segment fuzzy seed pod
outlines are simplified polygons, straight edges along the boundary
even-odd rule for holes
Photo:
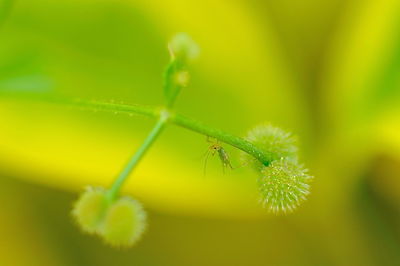
[[[187,61],[193,60],[193,59],[197,58],[200,52],[199,46],[192,40],[190,36],[184,33],[179,33],[173,37],[169,44],[169,48],[173,58],[175,58],[184,62]]]
[[[105,211],[107,206],[105,189],[89,187],[86,190],[75,203],[73,208],[72,213],[82,230],[88,233],[96,233],[98,230]]]
[[[107,243],[116,246],[127,247],[133,245],[139,240],[145,229],[146,225],[146,214],[139,202],[127,197],[119,199],[110,206],[104,218],[100,235]]]
[[[312,181],[313,177],[307,174],[307,170],[305,169],[296,162],[290,160],[282,159],[280,160],[274,161],[268,166],[263,167],[258,182],[259,189],[261,196],[261,201],[264,206],[275,213],[284,212],[284,213],[293,211],[298,206],[306,199],[306,197],[310,192],[310,182]]]
[[[262,150],[266,153],[268,162],[272,162],[276,160],[280,160],[282,158],[295,161],[297,160],[297,152],[296,139],[290,134],[279,128],[273,126],[269,124],[265,124],[257,126],[248,132],[246,139],[253,144]],[[265,166],[252,156],[246,153],[242,153],[242,159],[244,163],[252,166],[259,171]]]

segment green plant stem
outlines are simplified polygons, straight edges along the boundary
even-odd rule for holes
[[[260,149],[251,143],[244,139],[230,134],[216,128],[210,127],[201,123],[201,122],[195,120],[184,116],[179,114],[171,115],[170,122],[182,127],[196,132],[204,135],[212,137],[218,140],[235,147],[241,150],[250,154],[256,158],[260,161],[265,165],[269,165],[269,162],[264,152]]]
[[[146,152],[154,142],[157,138],[164,128],[169,117],[161,114],[159,119],[156,124],[153,128],[140,147],[117,178],[112,185],[108,192],[108,198],[111,202],[116,197],[126,179],[128,178],[130,174],[140,161],[143,157]]]
[[[110,103],[77,99],[72,99],[61,97],[48,96],[48,95],[16,93],[12,94],[6,93],[0,93],[1,96],[7,96],[13,98],[20,98],[28,100],[37,100],[55,104],[60,104],[77,107],[84,109],[99,111],[119,112],[129,114],[136,114],[156,118],[160,116],[161,108],[152,107],[137,105],[131,105],[114,103]],[[251,143],[244,139],[230,134],[218,129],[206,125],[200,122],[176,113],[172,113],[167,121],[182,127],[204,135],[212,137],[220,141],[233,146],[253,156],[265,165],[269,165],[270,162],[268,161],[264,151],[255,146]]]
[[[146,116],[155,118],[159,117],[159,110],[153,107],[141,105],[130,104],[116,103],[111,101],[109,102],[104,102],[96,100],[87,100],[83,99],[71,98],[64,96],[57,95],[53,95],[46,93],[22,92],[17,92],[5,90],[0,90],[0,98],[3,99],[18,100],[36,102],[42,102],[50,104],[70,106],[75,108],[94,111],[99,111],[114,112],[126,114],[134,114]]]

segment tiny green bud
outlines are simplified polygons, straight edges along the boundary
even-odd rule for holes
[[[292,135],[277,127],[275,127],[269,124],[265,124],[257,126],[248,132],[246,139],[253,144],[264,151],[267,157],[267,161],[270,162],[284,158],[296,161],[297,159],[297,152],[296,139]],[[264,166],[262,163],[252,156],[247,153],[242,153],[242,158],[245,163],[251,165],[257,170],[261,170]]]
[[[90,233],[96,233],[98,230],[105,212],[107,205],[106,197],[106,193],[104,189],[98,188],[88,187],[84,193],[80,197],[76,202],[73,207],[72,214],[83,231]]]
[[[200,50],[199,46],[192,40],[190,36],[184,33],[177,33],[172,39],[169,44],[169,47],[172,58],[179,60],[185,61],[192,60],[198,57]]]
[[[175,74],[175,84],[182,87],[187,87],[189,83],[190,79],[190,76],[188,71],[183,70],[176,73]]]
[[[261,201],[263,205],[274,213],[285,212],[291,212],[305,200],[307,195],[310,193],[310,187],[309,183],[312,181],[313,177],[307,174],[307,170],[305,169],[296,162],[288,160],[283,159],[274,161],[268,166],[263,167],[258,182],[259,189],[261,196]]]
[[[114,202],[107,211],[106,215],[105,215],[100,234],[106,242],[112,245],[128,247],[136,243],[140,238],[146,227],[146,214],[139,202],[127,197],[123,197]]]

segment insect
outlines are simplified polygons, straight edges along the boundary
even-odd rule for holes
[[[229,155],[228,154],[225,149],[221,146],[218,140],[214,141],[209,138],[211,137],[207,137],[207,141],[211,144],[206,152],[206,155],[204,167],[204,175],[206,171],[207,162],[210,154],[213,156],[217,153],[220,160],[222,164],[223,171],[225,174],[225,168],[227,168],[234,169],[230,161]]]

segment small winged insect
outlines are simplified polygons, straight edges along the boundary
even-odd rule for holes
[[[213,156],[218,153],[218,156],[222,164],[223,171],[225,174],[225,168],[228,168],[233,169],[229,156],[225,149],[221,146],[218,140],[211,140],[210,137],[207,137],[207,142],[211,143],[206,153],[206,155],[204,167],[204,173],[205,175],[208,158],[210,154]]]

